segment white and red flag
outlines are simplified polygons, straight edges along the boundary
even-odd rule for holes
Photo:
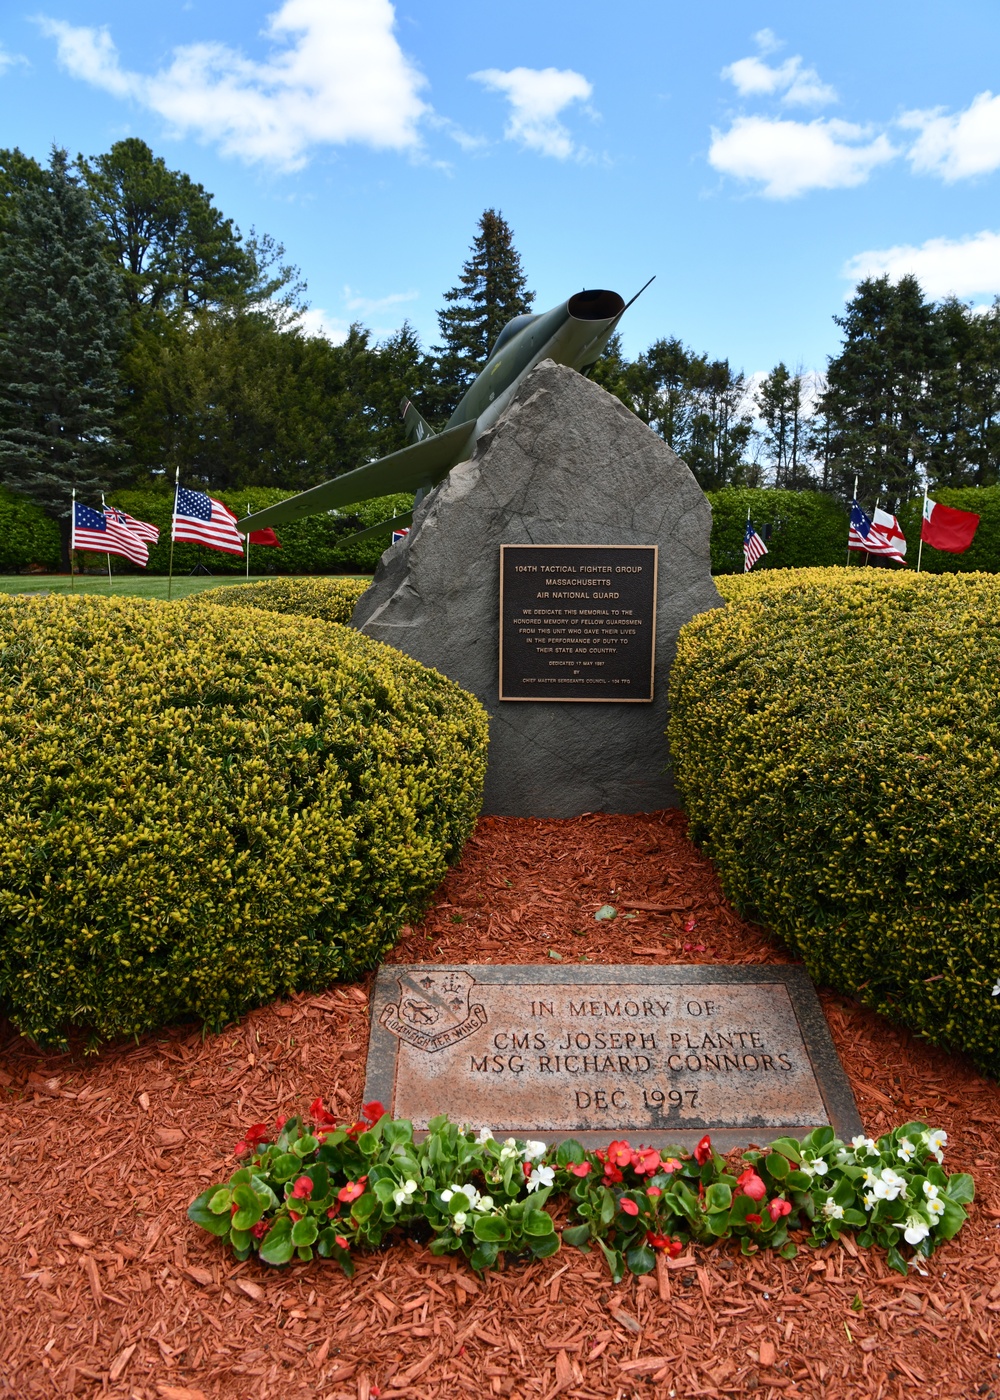
[[[880,551],[889,557],[904,563],[907,546],[906,540],[896,516],[876,506],[872,518],[872,527],[869,533],[869,539],[876,531],[880,541],[889,547]]]
[[[172,538],[174,542],[191,542],[224,552],[243,555],[243,538],[236,529],[236,516],[221,502],[203,493],[182,488],[178,484],[176,488],[174,512],[172,522]]]
[[[946,552],[963,553],[971,544],[980,520],[979,514],[946,506],[925,496],[923,504],[923,515],[920,539],[932,547]]]

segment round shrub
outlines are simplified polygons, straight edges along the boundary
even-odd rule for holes
[[[190,1013],[217,1027],[252,1005],[303,986],[323,985],[372,967],[406,921],[418,914],[473,828],[482,797],[487,721],[477,701],[443,676],[347,628],[250,609],[239,614],[200,604],[80,597],[0,600],[0,999],[20,1029],[43,1043],[63,1043],[68,1025],[87,1027],[96,1039],[136,1033]]]
[[[801,955],[811,976],[848,993],[941,1046],[966,1051],[991,1075],[1000,1073],[1000,719],[1000,581],[993,576],[891,574],[881,570],[815,569],[734,580],[726,607],[696,617],[682,630],[671,678],[670,742],[677,780],[697,839],[704,843],[736,908],[763,922]]]
[[[348,624],[357,601],[370,585],[370,579],[324,578],[300,579],[278,578],[251,584],[234,584],[200,592],[198,601],[227,606],[256,608],[275,612],[301,615],[341,624]]]

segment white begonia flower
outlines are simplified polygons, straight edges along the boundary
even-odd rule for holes
[[[527,1141],[524,1146],[523,1157],[526,1162],[534,1161],[543,1156],[546,1150],[546,1144],[539,1141]]]
[[[835,1161],[836,1165],[842,1168],[850,1164],[851,1155],[844,1147],[838,1150]]]
[[[827,1220],[838,1219],[842,1219],[844,1215],[844,1211],[843,1207],[832,1200],[828,1200],[823,1204],[822,1213]]]
[[[441,1198],[443,1202],[448,1203],[456,1193],[463,1189],[458,1185],[453,1183],[453,1184],[441,1192]]]
[[[992,989],[992,996],[1000,996],[1000,978]]]
[[[904,1238],[908,1244],[915,1245],[919,1243],[929,1235],[931,1229],[924,1220],[917,1216],[909,1216],[904,1229]]]
[[[877,1202],[877,1198],[873,1192],[865,1192],[863,1198],[865,1209],[869,1211],[873,1210]]]
[[[518,1159],[520,1155],[515,1142],[514,1138],[508,1138],[501,1149],[499,1155],[500,1162],[504,1162]]]
[[[940,1194],[938,1186],[929,1181],[924,1181],[922,1190],[925,1196],[929,1199],[936,1199]]]
[[[482,1127],[477,1135],[476,1142],[479,1145],[485,1145],[486,1143],[495,1141],[492,1133],[490,1129],[486,1127]]]
[[[886,1168],[879,1179],[875,1182],[873,1190],[876,1198],[892,1201],[905,1192],[906,1181],[890,1168]]]
[[[811,1163],[811,1168],[812,1174],[819,1176],[827,1175],[828,1170],[828,1165],[824,1158],[814,1158]]]
[[[912,1141],[906,1138],[901,1138],[897,1145],[897,1156],[905,1162],[909,1162],[912,1158],[915,1152],[915,1146]]]
[[[945,1212],[945,1202],[938,1196],[934,1196],[927,1200],[925,1207],[933,1222],[941,1218]]]
[[[863,1152],[867,1155],[878,1155],[878,1151],[873,1139],[862,1134],[853,1136],[851,1144],[857,1158]]]
[[[418,1188],[416,1181],[409,1179],[393,1192],[393,1199],[397,1207],[410,1204],[412,1203],[414,1194]]]
[[[466,1183],[460,1189],[468,1202],[470,1210],[475,1210],[479,1204],[480,1198],[480,1194],[476,1187],[470,1183]]]
[[[555,1172],[552,1167],[542,1166],[535,1166],[526,1186],[527,1192],[532,1192],[542,1187],[549,1187],[554,1183]]]
[[[460,1234],[463,1230],[467,1222],[467,1214],[464,1212],[457,1212],[452,1218],[452,1225],[456,1234]]]
[[[863,1171],[862,1179],[865,1185],[873,1185],[878,1179],[877,1173],[870,1167],[865,1167]]]
[[[482,1213],[486,1213],[492,1211],[494,1207],[494,1202],[492,1197],[487,1195],[481,1195],[475,1207],[476,1210]]]
[[[935,1157],[940,1165],[943,1161],[943,1148],[947,1145],[948,1136],[946,1131],[941,1129],[935,1129],[928,1133],[926,1141],[928,1151]]]

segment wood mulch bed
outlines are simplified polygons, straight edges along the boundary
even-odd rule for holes
[[[252,1260],[238,1265],[185,1217],[188,1200],[234,1165],[228,1155],[243,1125],[307,1103],[319,1092],[348,1118],[360,1107],[367,1039],[367,986],[336,987],[264,1008],[208,1040],[189,1024],[87,1057],[38,1053],[6,1027],[0,1037],[0,1109],[5,1185],[0,1204],[0,1396],[127,1396],[135,1400],[315,1400],[502,1395],[532,1399],[651,1396],[912,1400],[912,1395],[1000,1400],[1000,1093],[964,1061],[929,1048],[838,995],[820,992],[827,1018],[869,1133],[918,1117],[948,1130],[947,1168],[973,1172],[979,1195],[961,1235],[905,1280],[887,1270],[880,1251],[860,1251],[848,1241],[786,1262],[767,1256],[744,1260],[731,1245],[689,1252],[648,1278],[613,1287],[600,1261],[567,1248],[551,1259],[477,1278],[466,1266],[435,1261],[422,1246],[402,1245],[361,1259],[353,1283],[324,1261],[274,1271]],[[717,963],[781,962],[789,956],[727,907],[710,866],[687,841],[681,813],[633,817],[590,816],[568,821],[484,819],[423,924],[405,932],[392,960],[672,962]],[[592,915],[604,902],[670,905],[666,914],[636,909],[636,919],[597,924]]]

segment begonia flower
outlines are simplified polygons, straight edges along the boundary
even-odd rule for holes
[[[776,1197],[767,1203],[767,1209],[772,1221],[776,1222],[779,1219],[790,1214],[792,1209],[791,1203],[785,1199],[780,1197]]]
[[[632,1150],[627,1141],[620,1140],[611,1142],[607,1150],[606,1158],[609,1163],[616,1167],[623,1168],[629,1166],[632,1161]]]
[[[670,1237],[653,1231],[647,1231],[646,1238],[647,1243],[654,1249],[667,1250],[670,1248],[672,1242]]]
[[[766,1196],[766,1186],[764,1182],[752,1168],[747,1168],[737,1179],[738,1190],[755,1201],[762,1201]]]
[[[927,1135],[927,1149],[936,1159],[939,1164],[943,1162],[943,1148],[947,1145],[948,1136],[947,1131],[940,1129],[930,1131]]]
[[[296,1199],[308,1200],[311,1196],[314,1188],[314,1184],[310,1177],[303,1175],[296,1180],[292,1189],[292,1197]]]
[[[694,1148],[694,1156],[695,1160],[698,1165],[704,1165],[712,1159],[712,1150],[710,1136],[706,1133]]]
[[[639,1211],[639,1207],[637,1203],[629,1198],[623,1197],[619,1203],[621,1210],[628,1215],[634,1217],[638,1215]]]
[[[369,1124],[373,1125],[386,1115],[386,1108],[378,1101],[372,1101],[362,1106],[362,1116]]]
[[[932,1182],[924,1180],[922,1189],[925,1196],[929,1199],[934,1199],[938,1197],[940,1193],[940,1188]]]
[[[338,1247],[345,1250],[349,1248],[349,1242],[343,1235],[335,1235],[335,1242]]]
[[[587,1176],[590,1172],[592,1168],[592,1163],[586,1162],[568,1164],[567,1170],[572,1174],[580,1178]]]
[[[830,1220],[839,1220],[844,1218],[844,1208],[830,1198],[823,1203],[822,1212],[825,1219]]]
[[[408,1205],[412,1203],[414,1194],[418,1188],[416,1180],[408,1179],[401,1184],[393,1193],[393,1199],[396,1206]]]
[[[281,1132],[288,1120],[287,1115],[279,1115],[275,1121],[275,1130],[278,1134]]]
[[[661,1188],[654,1185],[652,1185],[647,1188],[647,1195],[653,1199],[659,1198],[662,1194]]]
[[[259,1240],[263,1238],[271,1227],[271,1221],[260,1220],[251,1228],[250,1232],[254,1238]]]
[[[938,1195],[927,1200],[925,1208],[927,1212],[932,1218],[932,1222],[938,1220],[944,1215],[946,1207],[944,1202]]]
[[[555,1176],[554,1168],[547,1166],[534,1166],[531,1176],[527,1182],[526,1189],[529,1193],[544,1187],[548,1187],[553,1184]]]
[[[312,1123],[322,1126],[336,1126],[336,1118],[324,1108],[322,1098],[318,1096],[310,1105],[309,1112]]]
[[[364,1194],[367,1178],[365,1175],[356,1181],[350,1181],[338,1191],[338,1200],[344,1203],[350,1203]]]
[[[486,1127],[482,1127],[479,1132],[476,1138],[477,1145],[484,1145],[495,1140],[490,1129]]]
[[[914,1155],[916,1149],[912,1141],[905,1137],[900,1139],[897,1145],[897,1151],[896,1155],[904,1162],[909,1162]]]
[[[634,1171],[639,1175],[651,1175],[660,1169],[661,1161],[659,1152],[653,1148],[641,1146],[632,1153],[631,1162]]]
[[[929,1235],[931,1229],[926,1222],[918,1216],[912,1214],[906,1221],[905,1227],[895,1227],[904,1229],[904,1238],[908,1244],[915,1245],[919,1243]]]
[[[528,1141],[524,1143],[523,1155],[524,1162],[532,1162],[543,1156],[546,1150],[546,1143],[538,1141]]]
[[[863,1151],[865,1155],[878,1155],[878,1150],[873,1139],[862,1134],[852,1137],[851,1146],[857,1158]]]
[[[745,1218],[746,1223],[756,1227],[761,1225],[762,1221],[762,1217],[760,1215],[753,1213],[748,1213]]]
[[[613,1166],[609,1163],[604,1164],[603,1179],[604,1183],[608,1185],[621,1183],[623,1180],[623,1174],[618,1168]]]
[[[661,1171],[667,1175],[682,1169],[682,1163],[676,1158],[672,1157],[661,1162]]]
[[[460,1234],[463,1230],[467,1222],[467,1213],[459,1211],[452,1218],[452,1225],[456,1234]]]

